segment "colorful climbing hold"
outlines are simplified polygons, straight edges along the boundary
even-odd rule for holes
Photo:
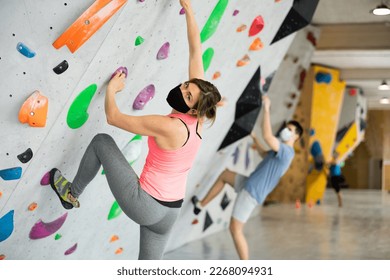
[[[237,61],[236,65],[238,66],[236,67],[241,67],[246,65],[249,64],[250,60],[250,57],[248,55],[244,55],[241,59]]]
[[[253,21],[251,26],[249,30],[249,37],[253,36],[259,33],[264,27],[264,22],[263,17],[259,15]]]
[[[63,61],[55,67],[53,69],[54,72],[59,75],[60,74],[61,74],[67,70],[69,66],[68,62],[65,60]]]
[[[139,46],[140,45],[144,42],[144,38],[140,36],[137,36],[135,40],[135,46]]]
[[[48,173],[45,173],[40,182],[40,183],[42,186],[49,185],[50,183],[50,172],[46,172]]]
[[[239,9],[238,11],[237,9],[233,11],[233,16],[235,16],[239,13]]]
[[[21,107],[19,111],[18,118],[21,123],[27,123],[33,127],[44,127],[46,124],[47,115],[48,107],[48,98],[42,95],[40,91],[36,90],[27,98]]]
[[[126,79],[128,75],[128,71],[127,67],[124,67],[122,66],[118,68],[112,75],[110,79],[111,79],[116,75],[119,73],[121,73],[125,74]]]
[[[122,150],[122,152],[125,157],[131,166],[137,159],[138,159],[141,153],[142,147],[142,136],[137,134],[130,140]]]
[[[250,150],[251,144],[248,144],[247,146],[245,160],[245,169],[249,169],[248,168],[250,164]]]
[[[191,224],[194,225],[195,225],[199,223],[199,220],[198,219],[194,219]]]
[[[14,167],[12,168],[0,170],[0,177],[4,180],[16,180],[20,178],[22,173],[22,168],[20,167]]]
[[[64,255],[69,255],[75,252],[77,248],[77,243],[74,244],[74,245],[67,250],[65,251]]]
[[[0,255],[0,260],[3,260],[7,257],[3,254]]]
[[[185,14],[185,9],[183,8],[181,8],[179,12],[180,16],[181,15]]]
[[[33,58],[36,54],[35,52],[23,43],[21,42],[19,42],[16,47],[19,52],[20,53],[26,57],[29,58]]]
[[[29,212],[30,211],[32,211],[36,210],[36,209],[38,206],[36,202],[32,202],[28,207]]]
[[[295,206],[296,209],[300,209],[301,207],[301,203],[300,199],[296,199]]]
[[[263,49],[264,46],[260,38],[256,38],[251,44],[249,48],[249,50],[254,51],[260,50]]]
[[[321,83],[330,84],[332,80],[332,77],[330,73],[324,72],[318,72],[315,77],[315,79],[317,83]]]
[[[236,32],[242,32],[243,31],[248,27],[244,24],[240,25],[236,30]]]
[[[0,219],[0,242],[1,242],[7,239],[12,233],[14,229],[14,210],[12,210],[10,211],[2,217]]]
[[[76,129],[82,126],[88,119],[89,115],[87,111],[91,101],[97,89],[97,84],[92,84],[84,89],[74,100],[69,109],[67,116],[67,123],[70,128]]]
[[[211,63],[211,61],[214,55],[214,49],[212,48],[207,48],[204,52],[202,56],[204,72],[206,72],[209,67]]]
[[[222,96],[222,98],[216,105],[217,107],[221,107],[225,105],[227,102],[227,101],[226,97]]]
[[[123,252],[123,248],[119,247],[121,248],[118,248],[115,252],[115,254],[121,254]]]
[[[112,237],[110,239],[110,243],[114,242],[120,239],[119,238],[117,235],[112,235]]]
[[[110,220],[115,218],[119,216],[122,212],[122,210],[117,202],[118,201],[114,201],[114,203],[113,203],[109,212],[108,217],[107,219]]]
[[[212,80],[214,80],[218,79],[221,75],[222,74],[218,71],[216,71],[213,75]]]
[[[201,39],[201,43],[205,42],[208,39],[214,34],[216,30],[223,15],[228,4],[228,0],[219,0],[208,19],[203,28],[200,34]]]
[[[313,46],[316,46],[317,44],[316,39],[313,33],[314,32],[308,32],[306,39],[310,42],[311,42]]]
[[[54,238],[55,240],[59,240],[62,236],[62,235],[57,233]]]
[[[157,59],[158,60],[162,60],[167,58],[169,54],[170,44],[171,43],[167,42],[163,44],[160,48],[158,52],[156,57]]]
[[[30,239],[34,240],[44,238],[54,233],[61,228],[65,221],[67,217],[67,213],[66,213],[62,215],[62,216],[55,220],[51,222],[46,223],[44,222],[40,219],[34,225],[31,229],[29,235]]]
[[[355,96],[357,93],[357,89],[355,88],[350,88],[348,91],[349,96]]]
[[[142,110],[147,103],[154,97],[155,93],[155,86],[152,84],[150,84],[140,91],[133,103],[133,109],[136,110]]]
[[[23,163],[28,163],[26,162],[30,161],[33,156],[33,152],[32,152],[31,148],[28,148],[26,151],[18,155],[17,158]]]
[[[233,157],[233,164],[236,165],[238,161],[240,152],[239,147],[240,146],[236,146],[235,150],[232,155]]]
[[[3,194],[0,190],[0,198],[1,198]]]

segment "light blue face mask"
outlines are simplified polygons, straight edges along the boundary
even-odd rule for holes
[[[280,139],[284,142],[286,142],[290,140],[291,138],[293,133],[286,127],[280,132]]]

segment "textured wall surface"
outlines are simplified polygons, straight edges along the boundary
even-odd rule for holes
[[[0,47],[0,82],[2,100],[0,104],[0,171],[15,167],[21,168],[21,177],[13,180],[0,180],[0,254],[9,259],[135,259],[138,255],[139,226],[119,212],[117,217],[108,220],[108,215],[114,201],[104,176],[99,173],[80,198],[81,208],[69,211],[64,210],[50,187],[39,184],[43,175],[53,167],[58,167],[70,180],[74,177],[83,152],[95,134],[103,132],[111,134],[121,149],[135,136],[108,125],[104,113],[104,94],[108,79],[119,66],[126,66],[129,70],[126,87],[116,98],[122,112],[135,115],[156,114],[167,114],[171,111],[165,100],[168,90],[187,79],[187,68],[188,50],[184,15],[179,14],[180,8],[179,1],[144,1],[130,0],[73,54],[65,47],[56,50],[52,44],[94,1],[60,1],[4,1],[0,13],[0,36],[2,40]],[[272,45],[270,43],[292,5],[292,0],[277,2],[273,0],[246,1],[229,1],[215,33],[203,45],[203,50],[214,48],[214,56],[206,73],[206,78],[211,80],[217,70],[222,75],[213,81],[227,101],[225,106],[219,108],[216,123],[203,132],[203,143],[189,176],[186,197],[180,216],[175,226],[167,249],[171,250],[187,242],[221,230],[227,226],[233,202],[223,210],[220,205],[222,194],[209,208],[208,212],[213,222],[204,231],[205,216],[197,217],[197,224],[188,199],[195,193],[207,189],[221,170],[228,167],[249,174],[260,159],[249,149],[250,141],[246,138],[217,152],[218,148],[234,119],[235,103],[260,64],[262,78],[266,78],[277,69],[295,35],[291,35]],[[23,103],[36,89],[48,98],[47,124],[43,127],[34,127],[18,122],[18,113]],[[70,128],[67,122],[68,110],[80,92],[95,83],[98,89],[87,105],[88,119],[80,128]],[[214,0],[203,1],[193,0],[193,8],[201,31],[218,1]],[[155,97],[145,106],[143,111],[132,110],[133,100],[141,90],[151,83],[156,89]],[[254,19],[261,14],[264,20],[264,29],[255,36],[248,36],[248,31]],[[140,156],[132,166],[140,174],[147,152],[146,137],[143,136]],[[16,46],[20,41],[37,54],[29,59],[17,51]],[[170,42],[169,56],[163,60],[155,59],[158,51],[165,42]],[[53,68],[66,59],[70,67],[60,75],[54,73]],[[17,157],[29,148],[33,151],[33,158],[24,164]],[[255,38],[260,38],[264,47],[256,51],[247,50]],[[30,232],[37,229],[49,236],[31,240]],[[250,59],[249,64],[239,67],[235,63],[247,54]],[[240,157],[234,164],[232,154],[237,149]],[[141,45],[135,46],[137,35],[145,39]],[[248,27],[240,33],[235,30],[244,23]],[[233,201],[235,194],[227,190],[228,199]],[[273,114],[285,114],[285,110],[275,110]],[[236,9],[240,13],[232,15]]]

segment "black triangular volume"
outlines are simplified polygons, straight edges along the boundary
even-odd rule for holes
[[[233,124],[226,135],[219,148],[218,147],[218,151],[235,142],[243,138],[248,135],[248,132],[242,128],[240,127],[235,123],[233,123]]]
[[[33,152],[32,152],[31,148],[28,148],[26,151],[18,155],[17,158],[23,163],[28,163],[26,162],[30,161],[33,156]]]
[[[230,202],[229,196],[228,198],[226,191],[224,194],[221,202],[220,205],[223,211],[224,210],[225,210],[229,204]]]
[[[251,133],[256,122],[261,108],[257,108],[256,110],[248,111],[246,114],[235,120],[234,124],[246,131],[248,136]]]
[[[271,43],[271,45],[276,42],[299,30],[308,25],[311,21],[318,4],[319,0],[294,0],[294,4],[287,15],[282,24]]]
[[[206,216],[204,225],[203,230],[203,232],[213,224],[213,221],[210,216],[207,210],[206,212]]]

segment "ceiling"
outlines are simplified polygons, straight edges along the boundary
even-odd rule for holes
[[[312,61],[314,63],[340,69],[341,73],[341,78],[346,81],[348,85],[361,87],[368,100],[368,105],[370,109],[390,109],[390,105],[383,105],[379,103],[380,98],[385,97],[390,97],[390,91],[381,91],[376,88],[385,79],[390,85],[390,15],[384,16],[376,16],[369,12],[378,5],[381,4],[381,0],[320,0],[311,23],[321,29],[321,34]],[[382,1],[390,7],[390,1]]]

